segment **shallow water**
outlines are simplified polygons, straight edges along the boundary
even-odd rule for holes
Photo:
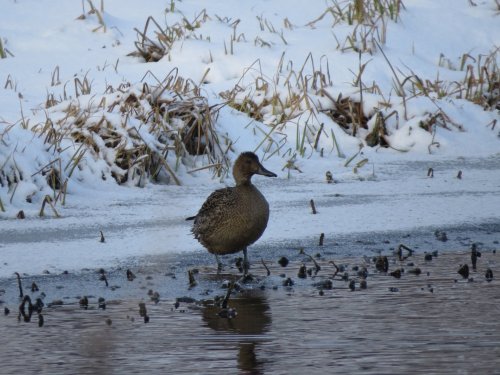
[[[76,298],[64,300],[65,305],[43,308],[44,326],[39,328],[36,313],[30,323],[18,322],[15,305],[10,304],[11,314],[0,317],[0,336],[2,340],[0,359],[0,373],[101,374],[161,373],[219,374],[224,373],[257,374],[326,373],[353,374],[415,373],[424,374],[500,374],[500,269],[499,254],[484,251],[478,262],[478,270],[469,276],[475,281],[467,281],[455,272],[461,263],[470,263],[470,253],[453,253],[440,255],[431,261],[424,261],[421,253],[401,262],[391,257],[389,272],[402,267],[405,271],[400,279],[378,272],[368,259],[343,259],[335,263],[344,266],[355,283],[355,291],[351,291],[337,273],[333,280],[333,289],[324,289],[322,296],[313,283],[332,278],[335,268],[326,258],[319,259],[321,269],[315,278],[297,279],[297,270],[302,262],[292,262],[286,269],[270,262],[271,277],[266,277],[263,267],[253,267],[257,279],[229,299],[229,307],[236,309],[237,316],[229,320],[218,315],[221,308],[215,305],[212,297],[227,292],[220,285],[222,280],[237,278],[237,271],[231,268],[225,275],[215,275],[213,268],[201,268],[196,276],[198,285],[190,289],[185,284],[177,290],[179,297],[192,293],[199,296],[215,286],[211,295],[194,303],[182,302],[176,309],[172,298],[163,298],[156,304],[148,299],[144,289],[130,287],[141,282],[142,275],[132,282],[125,282],[121,289],[129,291],[129,298],[109,299],[105,310],[97,308],[96,298],[91,298],[89,310],[79,309]],[[360,279],[352,269],[355,265],[368,267],[367,289],[359,289]],[[150,321],[146,324],[139,314],[138,303],[145,300]],[[490,282],[485,281],[484,272],[489,266],[496,277]],[[296,281],[292,287],[284,287],[282,273]],[[152,288],[157,288],[163,279],[156,277],[149,280]],[[410,271],[419,266],[423,272],[418,277]],[[312,262],[304,262],[310,269]]]

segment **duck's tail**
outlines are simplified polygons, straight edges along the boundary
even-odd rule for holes
[[[185,219],[187,221],[193,220],[197,217],[196,216],[192,216]]]

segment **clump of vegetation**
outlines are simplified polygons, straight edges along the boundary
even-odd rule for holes
[[[439,61],[439,66],[452,70],[465,72],[463,80],[450,82],[442,80],[438,76],[435,80],[423,79],[412,72],[405,80],[405,86],[413,96],[418,96],[422,95],[435,98],[453,97],[459,99],[465,99],[481,106],[486,110],[500,110],[500,70],[498,64],[498,58],[500,51],[500,47],[497,47],[487,55],[479,55],[474,57],[467,53],[462,55],[459,66],[455,65],[447,58],[442,54]]]
[[[376,51],[377,43],[385,45],[387,32],[387,23],[389,20],[395,22],[399,20],[401,10],[405,8],[402,0],[359,0],[343,1],[333,0],[323,13],[319,17],[308,23],[308,26],[313,27],[328,16],[332,19],[332,27],[342,24],[346,24],[352,27],[346,35],[341,37],[337,35],[334,28],[333,34],[337,44],[336,48],[344,52],[348,51],[373,53]]]
[[[262,72],[259,59],[246,70],[236,85],[232,89],[219,93],[228,105],[269,126],[268,130],[262,128],[264,151],[272,153],[280,152],[289,153],[298,152],[303,156],[308,146],[310,151],[314,146],[316,137],[321,127],[321,122],[318,116],[320,109],[319,104],[315,97],[325,88],[332,85],[327,61],[316,68],[312,54],[310,54],[301,68],[297,71],[290,61],[285,67],[283,54],[274,78],[267,77]],[[283,148],[287,145],[285,132],[291,127],[295,129],[296,141],[295,150]],[[313,74],[308,74],[309,67],[313,70]]]
[[[438,78],[434,81],[421,79],[413,72],[406,74],[393,67],[383,50],[387,22],[398,22],[404,5],[400,0],[371,1],[354,0],[342,2],[335,1],[317,18],[309,23],[309,27],[316,27],[317,23],[329,17],[333,18],[333,32],[341,24],[352,26],[353,34],[347,36],[343,43],[339,42],[337,48],[345,52],[357,52],[360,57],[359,69],[353,80],[351,89],[345,89],[333,84],[328,60],[323,56],[318,64],[310,53],[302,66],[295,67],[292,61],[285,63],[283,55],[274,75],[270,77],[263,73],[258,60],[247,69],[234,87],[219,94],[231,107],[270,127],[261,129],[263,139],[260,145],[266,153],[273,154],[290,155],[286,168],[295,165],[296,155],[305,156],[314,150],[324,152],[318,146],[320,137],[331,139],[332,150],[336,148],[339,156],[343,155],[338,146],[335,134],[336,128],[325,116],[347,134],[361,139],[364,145],[372,147],[389,147],[402,151],[408,151],[407,147],[399,148],[392,145],[390,136],[399,130],[408,120],[408,102],[418,97],[427,96],[435,106],[435,111],[427,111],[419,116],[419,127],[431,134],[429,150],[440,145],[434,139],[437,128],[459,131],[464,131],[463,125],[455,121],[446,114],[437,100],[446,97],[452,97],[469,100],[488,109],[499,108],[500,83],[497,63],[498,47],[490,55],[474,58],[468,54],[463,56],[459,69],[466,73],[462,82],[447,82]],[[385,98],[375,81],[368,87],[363,80],[363,73],[369,61],[362,64],[361,54],[379,51],[386,60],[393,74],[393,92],[397,96]],[[295,129],[295,149],[288,147],[287,137],[291,135],[291,129]],[[356,39],[363,27],[371,31]]]
[[[500,110],[500,71],[498,63],[500,50],[499,46],[488,55],[480,55],[474,58],[468,54],[464,54],[462,59],[461,70],[466,72],[464,79],[461,83],[459,92],[457,94],[457,98],[464,98],[482,106],[486,109],[496,110]],[[466,59],[470,60],[470,63],[466,65]]]
[[[381,110],[374,108],[366,109],[363,104],[363,96],[355,92],[358,85],[362,91],[371,91],[362,86],[361,77],[356,77],[350,95],[335,94],[336,90],[332,81],[328,62],[325,57],[318,65],[314,60],[311,53],[298,71],[294,69],[292,61],[284,65],[284,54],[273,79],[265,76],[260,68],[260,62],[256,61],[244,74],[239,81],[232,89],[219,94],[225,99],[228,105],[269,126],[269,130],[263,130],[263,138],[264,152],[288,154],[292,156],[288,163],[295,161],[294,154],[306,155],[306,152],[321,151],[319,147],[321,136],[330,139],[332,150],[336,149],[338,155],[343,157],[336,140],[335,131],[339,127],[347,134],[364,139],[369,146],[387,146],[385,120],[395,113],[383,115]],[[290,128],[295,129],[295,149],[287,148],[287,134],[290,134]]]
[[[152,16],[148,17],[143,30],[135,29],[138,39],[135,43],[136,50],[128,55],[132,56],[141,57],[147,62],[155,62],[168,55],[175,41],[191,38],[197,39],[203,37],[196,34],[196,30],[210,18],[205,10],[203,10],[191,21],[184,17],[180,21],[168,26],[162,27]]]
[[[82,1],[82,14],[76,19],[83,20],[90,16],[95,15],[97,18],[99,26],[98,26],[91,31],[96,32],[100,30],[106,33],[107,27],[103,17],[104,9],[104,0],[101,0],[99,8],[95,7],[91,0],[87,0],[88,5],[90,9],[87,12],[85,9],[85,3],[86,2]]]
[[[57,148],[69,138],[79,145],[67,168],[70,172],[75,168],[81,168],[81,162],[87,153],[107,162],[112,177],[120,184],[126,183],[141,186],[149,179],[159,182],[181,184],[176,172],[184,157],[200,155],[206,156],[216,175],[220,176],[227,171],[228,162],[214,128],[214,115],[218,109],[209,107],[206,98],[200,96],[199,89],[193,81],[179,77],[174,70],[163,80],[152,86],[145,83],[137,86],[123,85],[116,89],[108,87],[106,95],[91,99],[88,95],[56,105],[49,114],[46,123],[40,126],[38,131],[46,136],[46,142]]]
[[[343,156],[335,135],[336,128],[328,125],[325,115],[346,133],[361,138],[370,146],[389,146],[386,136],[388,132],[385,125],[385,120],[393,116],[395,111],[385,108],[368,108],[363,101],[363,92],[374,93],[378,89],[375,84],[370,88],[363,85],[362,76],[366,64],[360,64],[359,71],[353,82],[353,90],[340,94],[333,84],[328,60],[323,56],[318,64],[310,53],[301,67],[294,67],[292,60],[285,64],[283,55],[273,78],[263,75],[259,60],[246,70],[238,83],[230,90],[226,90],[220,94],[230,106],[271,127],[263,130],[264,139],[261,144],[266,152],[272,154],[282,152],[291,156],[289,162],[294,160],[295,153],[305,156],[307,151],[315,150],[323,152],[322,147],[318,150],[321,137],[331,139],[332,150],[337,149],[338,156]],[[384,0],[376,1],[355,0],[345,2],[333,1],[322,14],[307,24],[313,28],[328,16],[333,19],[332,25],[338,49],[344,52],[373,53],[376,47],[385,43],[386,26],[388,21],[397,22],[404,7],[402,0]],[[336,26],[341,24],[352,26],[352,33],[346,36],[343,43],[335,35]],[[295,128],[295,149],[286,148],[287,128]],[[260,20],[262,31],[266,23]]]
[[[35,137],[46,164],[42,165],[34,172],[25,169],[26,164],[15,163],[25,150],[25,146],[16,146],[16,140],[9,141],[8,129],[0,134],[0,141],[7,147],[0,154],[0,188],[7,188],[11,203],[17,191],[29,203],[37,201],[42,205],[40,216],[44,215],[45,205],[50,206],[55,216],[59,216],[55,208],[58,203],[64,205],[68,184],[74,179],[82,180],[91,175],[106,181],[111,176],[117,183],[143,187],[148,182],[181,184],[181,179],[177,176],[180,166],[186,172],[190,173],[203,169],[210,168],[215,176],[222,177],[227,175],[229,164],[227,153],[230,145],[224,144],[213,127],[219,108],[209,106],[207,99],[200,95],[199,87],[192,81],[178,76],[175,70],[160,81],[155,78],[153,84],[144,82],[136,85],[123,84],[116,88],[109,86],[103,95],[93,95],[87,78],[75,78],[76,99],[58,100],[53,95],[46,102],[45,121],[31,126],[29,119],[23,121],[25,131]],[[201,167],[197,167],[199,158],[203,161]],[[0,207],[4,211],[4,200]]]

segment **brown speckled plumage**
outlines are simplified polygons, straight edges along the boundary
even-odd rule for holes
[[[254,153],[244,152],[237,159],[233,168],[233,174],[237,186],[216,190],[208,197],[195,217],[192,232],[197,240],[211,253],[223,255],[243,251],[246,259],[246,248],[260,238],[266,228],[269,217],[269,206],[264,196],[251,182],[251,178],[255,173],[270,177],[277,176],[263,167]]]

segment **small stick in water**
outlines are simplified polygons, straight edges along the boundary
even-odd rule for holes
[[[23,293],[21,279],[20,274],[17,272],[14,273],[18,276],[17,277],[19,289],[19,293],[20,293],[19,297],[22,298],[23,298],[24,294]]]
[[[101,269],[100,272],[101,273],[100,280],[105,282],[106,287],[108,287],[109,286],[107,278],[105,274],[105,273],[104,269]]]
[[[234,283],[230,283],[225,297],[221,305],[222,309],[226,309],[228,305],[229,300],[231,292],[232,292],[234,285]]]
[[[312,199],[311,198],[310,203],[312,209],[312,213],[315,214],[317,213],[315,206],[314,200]]]
[[[477,250],[477,244],[475,243],[474,242],[471,246],[471,258],[472,266],[473,270],[476,270],[477,258],[481,257],[481,253]]]
[[[193,287],[197,285],[197,283],[194,277],[194,272],[192,270],[188,270],[189,283],[190,287]]]
[[[323,246],[324,241],[324,237],[325,237],[324,233],[321,233],[320,236],[319,242],[319,246]]]
[[[269,269],[262,258],[261,257],[261,261],[267,272],[267,276],[270,276],[271,273]]]
[[[403,244],[399,244],[399,245],[396,252],[400,261],[402,261],[406,259],[412,255],[414,251],[410,248],[406,246]],[[404,255],[403,250],[405,250],[408,252],[407,255]]]
[[[140,302],[139,305],[139,315],[144,318],[144,323],[148,323],[150,319],[148,315],[147,316],[147,311],[146,306],[144,302]]]
[[[306,253],[303,248],[301,248],[299,253],[305,255],[311,259],[315,266],[315,274],[317,274],[321,269],[320,265],[317,262],[314,258],[314,257]]]
[[[330,261],[328,262],[334,266],[336,270],[332,277],[332,279],[337,275],[340,270],[338,266],[336,265],[334,261]]]
[[[32,304],[30,297],[26,295],[23,300],[19,307],[19,313],[18,317],[19,321],[21,317],[22,316],[25,322],[30,322],[32,314],[35,309],[33,305]],[[28,313],[26,313],[25,307],[27,303],[28,305]]]
[[[335,181],[333,181],[333,176],[331,172],[329,171],[327,171],[326,174],[326,179],[327,183],[331,183]]]
[[[134,273],[129,269],[128,268],[126,272],[127,280],[129,281],[133,281],[136,277]]]

